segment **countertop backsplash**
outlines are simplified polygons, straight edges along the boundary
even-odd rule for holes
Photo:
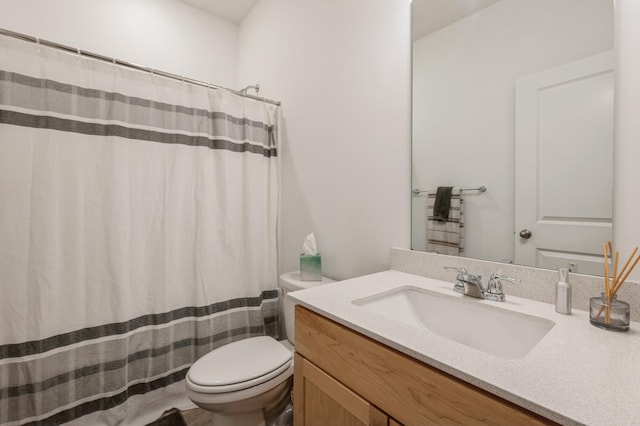
[[[521,280],[517,285],[503,281],[503,286],[505,294],[529,299],[551,304],[555,304],[554,297],[555,285],[558,280],[558,271],[461,257],[414,251],[392,247],[390,269],[451,282],[453,287],[457,273],[445,271],[444,266],[465,268],[469,272],[476,275],[482,275],[485,286],[491,273],[497,272]],[[589,298],[600,295],[603,290],[603,277],[573,273],[569,273],[569,280],[572,290],[572,308],[583,311],[589,311]],[[628,302],[631,307],[631,321],[640,322],[640,284],[633,282],[628,282],[621,289],[618,294],[619,299]]]

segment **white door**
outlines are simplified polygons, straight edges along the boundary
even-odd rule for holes
[[[516,82],[515,221],[515,263],[551,269],[566,267],[580,273],[603,275],[602,244],[612,239],[613,137],[613,52],[608,52],[529,76]]]

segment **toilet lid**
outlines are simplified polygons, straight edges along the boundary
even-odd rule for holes
[[[267,336],[249,338],[231,343],[214,350],[196,361],[191,367],[188,373],[189,380],[197,385],[215,387],[229,387],[229,385],[240,385],[232,388],[244,388],[240,384],[247,382],[254,386],[272,378],[274,373],[279,374],[281,370],[285,370],[292,359],[292,353],[275,339]]]

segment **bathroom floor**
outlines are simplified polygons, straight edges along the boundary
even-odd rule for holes
[[[145,426],[216,426],[212,424],[211,413],[199,408],[183,411],[174,408],[167,411],[159,418],[155,421]],[[292,407],[290,401],[284,401],[280,407],[274,414],[277,418],[272,418],[266,422],[273,425],[293,426]]]
[[[185,411],[181,411],[176,409],[169,410],[162,415],[159,419],[145,426],[211,426],[212,422],[210,412],[197,408]]]
[[[183,418],[185,421],[187,426],[211,426],[211,413],[208,412],[199,408],[189,410],[181,413]]]

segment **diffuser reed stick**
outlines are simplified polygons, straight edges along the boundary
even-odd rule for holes
[[[612,287],[614,287],[614,289],[618,278],[617,271],[618,273],[618,268],[619,252],[617,249],[615,253],[614,265],[613,278],[612,283]]]
[[[605,274],[604,272],[605,284],[605,292],[608,296],[610,288],[609,281],[609,266],[608,251],[608,247],[607,243],[603,243],[604,263],[604,268]]]
[[[611,302],[610,292],[611,288],[609,284],[609,268],[608,251],[609,247],[608,243],[603,243],[604,261],[604,265],[605,273],[604,271],[605,283],[605,298],[606,302],[603,307],[606,307],[605,314],[605,320],[607,324],[610,323],[610,300]]]
[[[620,276],[624,276],[624,278],[620,280],[618,275],[618,279],[614,284],[614,295],[618,290],[630,272],[635,266],[636,262],[637,264],[637,258],[630,270],[625,275],[625,271],[628,266],[638,250],[638,246],[637,248],[636,246],[631,255],[623,267],[620,273]]]
[[[625,281],[631,272],[633,270],[640,260],[640,254],[635,260],[632,265],[622,278],[615,288],[614,289],[612,295],[615,295],[619,289]]]

